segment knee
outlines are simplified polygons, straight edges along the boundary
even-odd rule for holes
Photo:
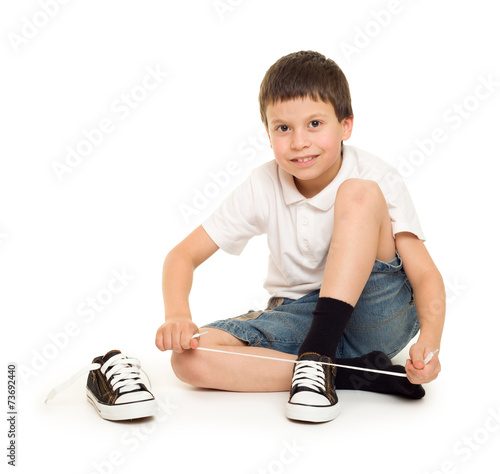
[[[185,351],[181,353],[177,353],[173,352],[171,358],[171,365],[174,372],[178,379],[188,384],[199,387],[203,387],[203,364],[199,357],[191,351]]]
[[[358,201],[370,200],[382,193],[377,182],[370,180],[355,178],[349,178],[340,185],[336,196],[344,199]]]
[[[356,178],[352,178],[343,182],[339,187],[335,202],[336,209],[349,206],[350,207],[354,205],[356,206],[360,205],[369,208],[382,203],[385,204],[385,199],[381,190],[377,182],[370,180]]]

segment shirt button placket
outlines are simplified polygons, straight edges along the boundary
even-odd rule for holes
[[[305,254],[310,254],[310,245],[309,238],[310,240],[309,231],[309,220],[307,215],[308,213],[307,211],[309,207],[308,203],[304,202],[299,207],[299,213],[298,217],[299,227],[299,234],[300,244]]]

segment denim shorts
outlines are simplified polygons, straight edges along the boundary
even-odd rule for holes
[[[375,350],[382,351],[391,358],[401,351],[420,330],[414,302],[412,289],[404,271],[401,259],[396,252],[396,257],[388,262],[375,261],[371,274],[355,307],[337,349],[336,358],[357,357]],[[285,353],[296,354],[309,329],[320,290],[318,289],[298,299],[272,297],[269,301],[267,309],[260,311],[252,310],[238,317],[213,322],[204,326],[224,330],[251,346],[268,348]]]

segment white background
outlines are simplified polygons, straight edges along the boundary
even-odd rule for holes
[[[419,474],[497,472],[499,461],[493,450],[500,440],[500,402],[496,360],[499,330],[497,297],[498,265],[498,118],[500,79],[498,18],[490,1],[383,0],[379,1],[131,1],[29,1],[2,2],[1,10],[0,271],[3,375],[6,383],[8,362],[18,363],[18,472],[89,473],[174,472],[358,472]],[[427,238],[427,246],[447,283],[448,317],[440,355],[444,371],[419,403],[375,394],[339,392],[344,411],[336,421],[316,426],[292,423],[283,416],[287,394],[237,394],[193,389],[176,380],[169,365],[170,354],[159,352],[154,345],[155,330],[162,323],[161,268],[166,253],[215,209],[222,198],[256,166],[273,158],[264,138],[257,100],[259,85],[268,67],[284,54],[303,49],[317,50],[338,62],[350,82],[356,125],[349,143],[381,156],[404,174]],[[112,423],[101,420],[85,399],[85,376],[47,405],[42,404],[48,391],[99,355],[116,348],[141,359],[163,408],[156,419],[130,423]],[[198,325],[258,308],[267,298],[262,286],[267,260],[265,238],[252,241],[239,259],[218,253],[197,271],[190,306]],[[87,154],[58,178],[53,166],[65,165],[69,147]],[[115,271],[127,276],[118,293],[106,291]],[[100,310],[91,312],[86,304],[92,296],[101,298]],[[142,83],[151,70],[159,71],[156,82]],[[234,160],[239,164],[231,176],[222,173]],[[1,447],[7,446],[7,424],[3,422]],[[109,132],[100,136],[95,130],[104,120]],[[87,133],[94,137],[94,144],[84,143]]]

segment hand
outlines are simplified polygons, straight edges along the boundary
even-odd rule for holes
[[[199,344],[199,338],[192,339],[192,336],[199,331],[197,325],[193,323],[191,319],[185,318],[178,318],[176,319],[168,319],[161,325],[156,334],[156,338],[155,342],[158,349],[162,351],[169,350],[173,350],[174,352],[181,353],[185,350],[196,349]]]
[[[425,365],[424,360],[428,355],[436,349],[436,347],[432,347],[428,344],[422,342],[418,342],[410,347],[410,359],[407,360],[405,367],[408,379],[414,384],[419,384],[428,383],[436,379],[441,370],[441,366],[438,355],[439,353],[434,354],[429,363]]]

